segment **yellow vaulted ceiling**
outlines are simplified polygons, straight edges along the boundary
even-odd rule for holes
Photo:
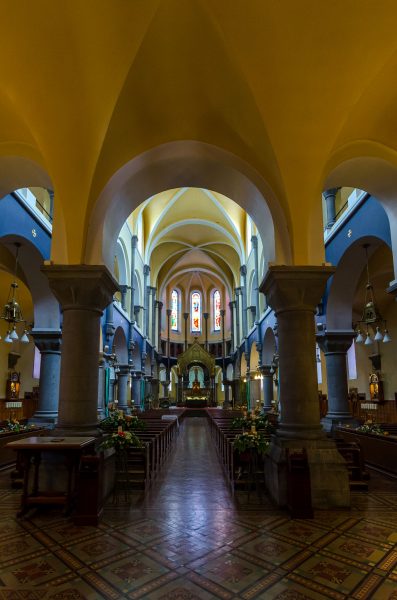
[[[176,280],[181,281],[185,279],[185,272],[189,270],[204,273],[207,282],[208,277],[213,277],[231,290],[239,280],[239,268],[246,260],[245,245],[245,236],[246,214],[239,206],[229,199],[205,189],[195,188],[180,188],[173,190],[168,190],[151,198],[135,211],[131,217],[132,224],[141,218],[145,232],[145,262],[150,263],[152,280],[158,283],[159,289]]]
[[[286,221],[294,263],[321,261],[321,236],[316,233],[322,221],[318,198],[330,170],[339,162],[361,153],[380,154],[396,168],[397,40],[395,29],[397,9],[395,0],[335,0],[329,3],[316,0],[216,0],[84,0],[20,2],[0,0],[2,27],[0,62],[0,177],[11,187],[10,166],[2,157],[24,157],[37,162],[49,175],[56,194],[53,259],[59,262],[83,262],[92,209],[108,180],[126,163],[151,148],[176,140],[197,140],[221,148],[248,164],[257,179],[268,184]]]

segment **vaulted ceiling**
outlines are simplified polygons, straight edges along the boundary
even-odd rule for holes
[[[158,194],[147,201],[131,215],[132,225],[142,218],[144,234],[145,263],[150,264],[152,280],[156,282],[160,290],[168,285],[181,285],[186,289],[197,286],[203,289],[221,285],[230,290],[239,283],[239,268],[246,260],[246,226],[247,214],[233,201],[215,192],[198,188],[179,188]]]
[[[16,2],[1,1],[2,27],[0,61],[0,185],[2,192],[26,185],[49,185],[50,179],[55,190],[55,205],[53,259],[58,262],[78,263],[86,259],[87,237],[93,209],[106,185],[125,164],[155,147],[180,140],[195,140],[221,149],[235,160],[243,161],[256,183],[274,198],[271,215],[282,214],[292,250],[290,259],[297,264],[322,261],[320,193],[339,164],[361,157],[378,157],[397,170],[397,48],[395,0],[325,1],[313,0],[253,0],[246,2],[223,0],[148,0],[142,1],[108,0]],[[357,171],[343,171],[344,181],[336,184],[356,186],[377,193],[378,169],[362,168]],[[113,197],[121,193],[121,186],[114,184]]]

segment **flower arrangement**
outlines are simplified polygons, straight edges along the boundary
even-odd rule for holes
[[[261,415],[257,417],[251,417],[249,414],[245,417],[238,417],[232,420],[231,429],[247,429],[251,430],[252,426],[255,426],[256,429],[262,430],[268,434],[272,433],[276,430],[273,424],[269,422],[267,415]]]
[[[13,432],[17,433],[27,431],[29,431],[35,428],[35,424],[21,424],[18,420],[14,418],[10,418],[7,422],[5,428],[0,428],[0,433],[8,433]]]
[[[377,424],[371,421],[367,421],[362,425],[355,429],[358,431],[364,433],[374,434],[379,435],[388,435],[388,432],[386,432]]]
[[[269,441],[264,437],[263,433],[253,432],[246,432],[237,435],[233,443],[233,448],[240,454],[252,449],[257,451],[259,454],[264,455],[269,447]]]
[[[126,415],[120,410],[112,410],[106,418],[100,421],[99,426],[102,430],[106,431],[111,432],[117,431],[120,426],[121,426],[123,430],[129,431],[134,430],[143,430],[146,426],[145,422],[140,419],[136,416],[132,415]]]
[[[118,431],[110,435],[100,444],[99,449],[102,450],[112,448],[114,448],[116,452],[119,452],[127,449],[130,447],[136,447],[140,448],[144,446],[141,441],[133,432],[129,431]]]

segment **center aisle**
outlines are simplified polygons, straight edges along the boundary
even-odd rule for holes
[[[147,508],[174,510],[178,512],[183,511],[189,519],[198,518],[204,522],[208,519],[215,509],[230,509],[235,506],[228,486],[225,480],[215,447],[211,439],[205,418],[195,417],[187,417],[183,422],[175,448],[169,460],[162,470],[153,487],[147,495],[145,504]]]

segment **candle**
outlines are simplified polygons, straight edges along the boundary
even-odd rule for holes
[[[118,433],[122,433],[123,430],[121,425],[119,425],[117,431]]]

